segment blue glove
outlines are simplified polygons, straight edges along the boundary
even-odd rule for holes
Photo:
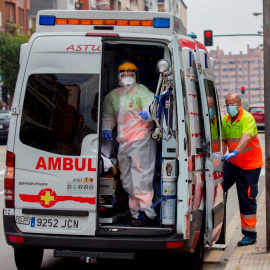
[[[104,130],[103,133],[104,138],[108,140],[113,140],[112,136],[109,130]]]
[[[222,155],[214,153],[213,152],[213,157],[218,160],[220,160],[218,161],[222,160],[223,156],[222,158]]]
[[[239,154],[238,151],[235,150],[231,153],[227,154],[223,156],[223,161],[228,161],[230,159],[235,157]]]
[[[147,120],[149,117],[149,115],[147,111],[143,111],[138,114],[139,115],[140,115],[142,119]]]

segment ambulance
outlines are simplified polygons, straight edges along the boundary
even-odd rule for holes
[[[181,20],[170,13],[149,12],[44,10],[38,12],[36,30],[27,44],[21,45],[20,66],[12,107],[6,157],[5,192],[5,207],[3,211],[4,229],[7,244],[14,246],[14,257],[18,269],[37,269],[41,266],[44,250],[53,249],[55,257],[75,257],[88,263],[95,262],[100,259],[126,259],[136,260],[136,255],[143,252],[174,254],[177,261],[181,253],[191,260],[189,269],[202,269],[204,248],[210,248],[225,242],[225,198],[223,190],[223,181],[221,119],[217,92],[214,79],[214,60],[209,57],[206,47],[188,34]],[[153,115],[154,127],[150,135],[157,148],[155,171],[153,179],[154,196],[152,206],[158,216],[155,224],[142,227],[134,227],[124,223],[122,218],[128,209],[127,195],[122,186],[117,155],[118,147],[116,139],[109,143],[103,138],[102,129],[103,103],[105,96],[118,85],[117,69],[124,60],[129,61],[138,67],[137,80],[153,93],[154,99],[149,108]]]

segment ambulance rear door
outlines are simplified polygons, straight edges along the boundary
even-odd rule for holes
[[[23,84],[17,85],[13,105],[13,110],[17,128],[14,138],[15,170],[15,215],[17,225],[20,231],[28,233],[84,235],[94,235],[97,224],[97,200],[99,131],[99,96],[102,55],[102,38],[77,34],[73,36],[67,32],[64,36],[53,33],[49,35],[41,34],[34,34],[30,40],[21,64],[22,68],[18,78]]]
[[[206,193],[206,230],[207,240],[210,247],[218,240],[221,230],[223,222],[224,214],[223,182],[223,168],[221,159],[222,155],[221,126],[220,110],[218,100],[217,94],[214,82],[213,67],[208,55],[206,48],[200,43],[196,41],[196,45],[195,60],[199,83],[201,98],[203,115],[205,130],[205,137],[206,143],[204,147],[204,153]],[[210,116],[210,107],[212,111]]]
[[[184,68],[181,59],[181,53],[180,49],[179,38],[175,34],[172,39],[173,59],[173,70],[175,86],[175,101],[177,117],[177,142],[178,144],[177,151],[179,162],[179,174],[177,184],[177,223],[176,225],[178,234],[183,234],[184,239],[188,239],[190,236],[190,227],[189,223],[190,217],[190,213],[188,205],[189,197],[189,182],[187,181],[188,177],[188,160],[187,151],[185,150],[186,132],[182,132],[186,130],[186,126],[185,103],[184,99],[183,92],[181,77],[181,70]]]

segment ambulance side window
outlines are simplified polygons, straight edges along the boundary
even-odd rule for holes
[[[187,94],[185,81],[185,77],[183,71],[181,70],[180,72],[181,76],[182,90],[183,92],[184,104],[185,122],[185,127],[186,139],[187,139],[186,143],[188,156],[192,155],[191,154],[191,150],[190,127],[189,111],[188,100]]]
[[[212,150],[213,152],[217,152],[221,151],[220,138],[220,128],[219,130],[220,124],[220,118],[218,114],[219,110],[218,109],[218,104],[215,93],[215,89],[214,82],[209,80],[205,80],[204,82],[206,91],[208,105],[208,109],[210,122],[211,130]]]
[[[55,154],[79,156],[81,152],[81,145],[83,138],[89,134],[97,134],[98,91],[99,81],[99,75],[95,74],[31,74],[28,79],[23,107],[20,132],[20,139],[22,143],[35,148]]]
[[[195,81],[192,80],[191,83],[192,87],[194,87],[196,91],[197,95],[197,98],[193,100],[195,100],[196,106],[198,108],[198,112],[199,120],[197,123],[198,127],[199,125],[199,130],[201,134],[200,139],[201,137],[201,143],[205,144],[206,141],[205,136],[205,131],[204,124],[203,113],[201,99],[202,101],[201,97],[199,83],[197,80]]]

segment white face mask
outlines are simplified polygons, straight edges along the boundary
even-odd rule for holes
[[[132,77],[123,77],[125,78],[121,78],[121,83],[126,86],[131,86],[129,85],[133,84],[135,79]]]

